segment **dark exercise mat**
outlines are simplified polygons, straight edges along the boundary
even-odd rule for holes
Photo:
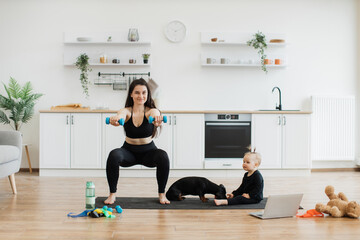
[[[254,204],[229,205],[225,206],[216,206],[212,198],[209,199],[208,202],[203,203],[199,198],[187,198],[182,201],[171,201],[171,204],[161,205],[158,198],[150,198],[128,197],[117,197],[114,204],[108,206],[113,208],[117,205],[119,205],[124,209],[214,209],[212,210],[221,209],[264,209],[267,199],[268,198],[264,198],[260,203]],[[96,207],[101,208],[105,205],[104,201],[107,197],[96,197]]]

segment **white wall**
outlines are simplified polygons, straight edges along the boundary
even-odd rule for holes
[[[356,49],[357,53],[357,81],[356,79],[357,84],[357,88],[356,105],[356,123],[359,123],[360,115],[360,89],[360,83],[359,79],[360,73],[360,49],[358,44]],[[355,153],[356,159],[356,164],[359,165],[360,165],[360,150],[358,147],[358,146],[360,142],[360,125],[358,124],[356,124],[356,136],[355,134],[356,139],[356,143],[355,147],[356,151]],[[357,26],[360,26],[360,15],[359,17],[360,9],[360,4],[358,0],[357,3],[357,12],[358,10],[357,19]],[[359,41],[360,37],[360,31],[357,31],[357,42]]]
[[[124,105],[125,92],[112,91],[110,87],[91,86],[90,91],[90,99],[85,99],[79,81],[79,71],[73,67],[63,67],[63,32],[74,31],[103,31],[126,30],[131,27],[152,33],[152,60],[151,75],[161,88],[161,108],[165,110],[228,109],[235,110],[273,108],[275,99],[271,92],[272,87],[279,86],[283,93],[283,108],[310,110],[310,96],[315,94],[348,95],[356,95],[357,65],[357,7],[356,0],[271,0],[225,0],[221,1],[209,0],[184,0],[180,1],[166,0],[136,0],[132,1],[116,0],[103,1],[99,0],[49,0],[19,1],[0,1],[0,80],[6,84],[10,75],[21,82],[31,81],[36,91],[46,94],[36,106],[36,111],[56,105],[71,103],[80,103],[94,107],[100,102],[107,105],[112,109],[118,109]],[[287,69],[271,71],[266,75],[261,71],[248,68],[204,68],[200,66],[200,31],[223,31],[258,32],[284,33],[291,44],[286,48],[290,65]],[[33,144],[30,148],[33,167],[38,167],[39,117],[38,112],[30,123],[22,127],[25,141]],[[181,20],[186,24],[188,32],[184,42],[178,44],[168,43],[163,34],[163,28],[170,21],[175,19]],[[135,69],[120,68],[94,68],[91,78],[99,71],[130,71]],[[1,126],[0,130],[9,129],[9,126]],[[0,86],[0,93],[4,94],[4,90]],[[27,167],[25,160],[21,167]]]

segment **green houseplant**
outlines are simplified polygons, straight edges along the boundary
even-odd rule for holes
[[[88,54],[84,53],[77,57],[77,60],[75,64],[78,69],[80,69],[81,72],[80,77],[81,84],[83,89],[83,94],[84,92],[87,98],[89,96],[88,87],[90,83],[90,82],[88,78],[88,72],[91,72],[92,70],[90,67]]]
[[[143,53],[145,54],[142,54],[144,64],[147,64],[150,56],[151,55],[147,53]]]
[[[6,111],[0,110],[0,122],[4,124],[10,124],[11,127],[17,131],[21,128],[22,124],[28,122],[33,116],[34,112],[34,108],[36,101],[44,94],[34,93],[30,82],[26,82],[22,87],[14,78],[10,78],[8,86],[3,83],[5,90],[7,94],[7,97],[0,94],[0,108],[2,108]],[[13,123],[13,126],[10,121],[11,119]],[[8,112],[8,115],[5,113]]]
[[[266,73],[268,72],[265,64],[264,61],[266,57],[265,50],[267,47],[265,35],[261,32],[259,31],[255,34],[254,34],[252,39],[248,41],[247,40],[247,45],[250,46],[254,47],[254,49],[258,50],[258,54],[260,55],[261,59],[262,70]]]

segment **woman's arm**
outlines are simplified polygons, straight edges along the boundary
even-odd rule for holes
[[[131,113],[129,109],[127,108],[122,108],[124,109],[120,109],[117,113],[117,115],[110,117],[110,124],[115,126],[119,126],[120,125],[118,121],[123,118],[125,121],[126,122],[130,117]]]
[[[153,124],[156,126],[160,126],[162,123],[163,117],[158,109],[154,108],[153,108],[148,111],[147,118],[149,119],[150,115],[153,119],[154,118]]]

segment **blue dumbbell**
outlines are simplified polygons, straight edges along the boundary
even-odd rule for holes
[[[119,124],[123,126],[125,122],[125,121],[122,117],[119,121],[118,119]],[[106,120],[106,124],[110,124],[110,117],[107,117]]]
[[[155,119],[151,116],[149,118],[149,123],[151,124]],[[163,122],[166,123],[167,123],[167,116],[163,116]]]
[[[122,213],[123,211],[123,210],[118,204],[115,208],[118,213]]]

